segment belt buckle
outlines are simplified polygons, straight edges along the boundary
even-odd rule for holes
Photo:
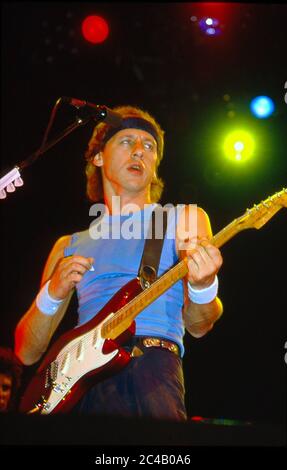
[[[153,338],[149,337],[143,339],[143,345],[146,347],[161,347],[168,350],[173,353],[178,354],[178,346],[175,344],[166,340],[162,340],[158,338]]]
[[[177,347],[174,343],[167,341],[163,340],[162,339],[161,344],[162,347],[167,349],[172,352],[177,354]]]
[[[143,341],[143,345],[146,347],[160,346],[161,344],[161,343],[160,339],[154,338],[144,338]]]

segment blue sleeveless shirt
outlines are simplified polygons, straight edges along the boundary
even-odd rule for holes
[[[135,212],[129,215],[105,215],[91,224],[90,228],[72,235],[70,245],[65,249],[64,256],[78,255],[94,258],[94,271],[87,271],[76,287],[78,302],[78,326],[88,321],[96,315],[119,289],[137,276],[143,251],[145,239],[148,231],[151,213],[156,204],[150,204],[140,211]],[[184,326],[182,316],[182,310],[184,298],[183,281],[179,280],[151,304],[141,311],[135,319],[136,327],[136,335],[145,336],[162,337],[177,343],[181,349],[181,358],[184,353],[183,339],[184,333]],[[158,272],[158,277],[171,268],[178,260],[175,245],[175,234],[177,215],[177,210],[170,210],[168,214],[168,224],[162,250]]]

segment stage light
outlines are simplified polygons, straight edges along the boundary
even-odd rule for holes
[[[108,24],[104,18],[94,15],[90,16],[86,17],[82,23],[82,33],[85,39],[89,42],[96,44],[101,43],[107,39],[109,32],[109,28]]]
[[[207,28],[206,30],[206,34],[211,35],[215,35],[216,33],[216,29],[214,28]]]
[[[227,157],[228,158],[237,162],[242,162],[246,160],[252,156],[254,152],[255,145],[253,137],[247,131],[243,130],[236,130],[228,134],[224,142],[224,152]]]
[[[211,18],[207,18],[205,21],[206,24],[209,25],[213,25],[213,19]]]
[[[250,107],[252,114],[256,117],[260,119],[263,119],[268,117],[274,112],[275,108],[275,106],[273,100],[267,96],[259,96],[251,100]]]
[[[219,21],[217,18],[209,17],[203,17],[199,22],[198,24],[201,31],[205,34],[210,36],[214,36],[220,34],[221,30],[219,25]]]
[[[238,142],[235,142],[234,147],[237,152],[241,152],[244,148],[244,143],[240,141],[236,141]]]

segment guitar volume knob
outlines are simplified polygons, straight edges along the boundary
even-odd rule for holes
[[[24,185],[24,183],[23,179],[19,176],[19,177],[15,179],[14,184],[15,187],[19,187]]]
[[[13,183],[9,183],[6,188],[6,191],[10,193],[15,191],[15,187]]]

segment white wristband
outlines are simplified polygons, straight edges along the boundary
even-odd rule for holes
[[[60,305],[65,300],[63,299],[58,300],[51,297],[48,291],[49,283],[50,285],[50,279],[42,288],[38,294],[36,298],[36,304],[39,310],[45,314],[48,315],[53,316],[57,311]]]
[[[216,275],[214,281],[209,287],[199,290],[194,289],[190,284],[188,281],[188,295],[191,301],[198,304],[205,304],[210,302],[216,298],[218,290],[218,278]]]

